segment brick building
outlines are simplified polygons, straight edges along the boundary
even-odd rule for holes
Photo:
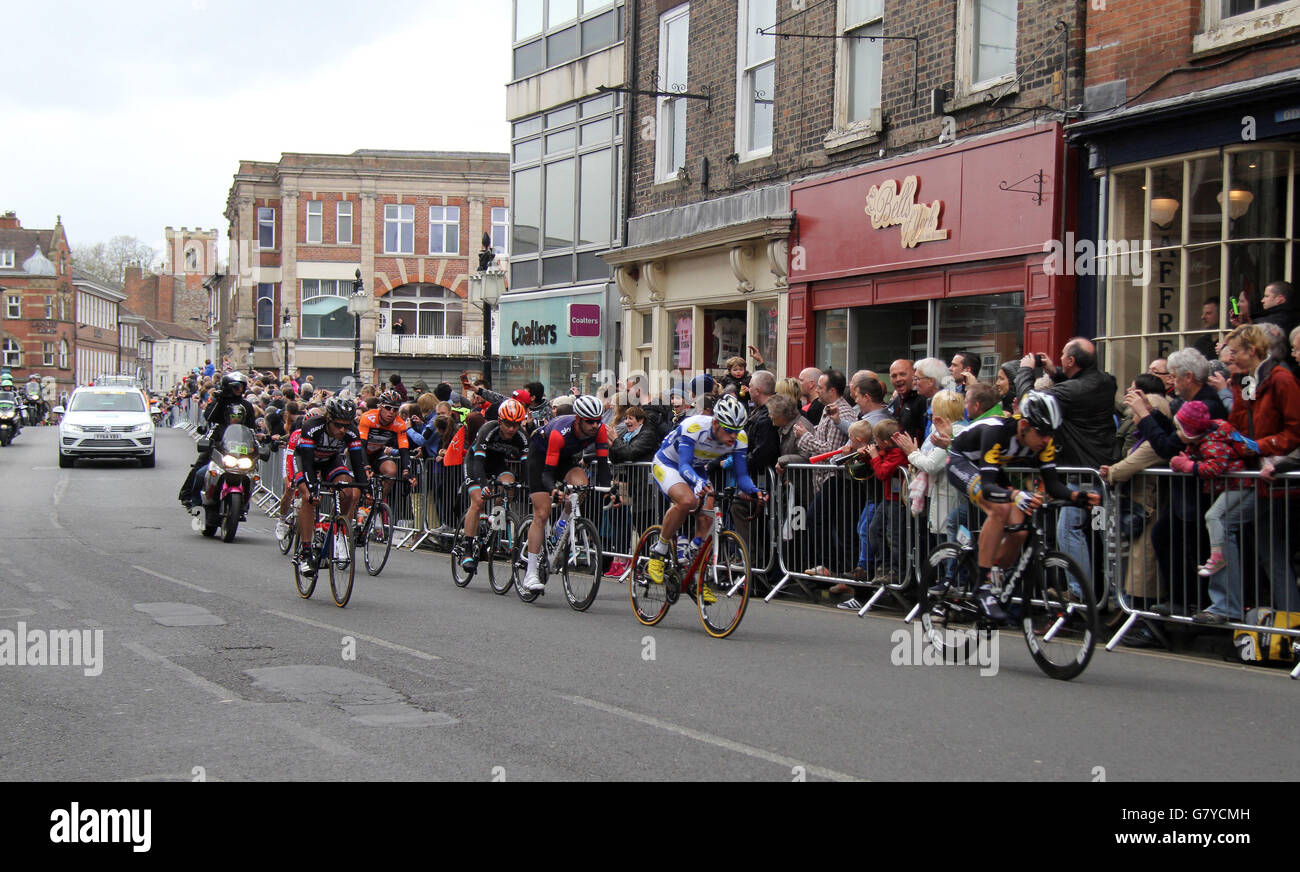
[[[1201,317],[1206,301],[1218,302],[1218,329],[1227,327],[1230,298],[1245,294],[1256,302],[1269,281],[1297,279],[1297,241],[1300,237],[1300,177],[1300,0],[1154,0],[1143,4],[1119,3],[1088,12],[1085,116],[1067,127],[1071,141],[1086,152],[1080,181],[1080,234],[1097,250],[1096,267],[1079,280],[1085,310],[1080,329],[1100,335],[1105,365],[1125,382],[1153,359],[1196,341],[1203,333]]]
[[[182,227],[178,231],[168,225],[164,230],[163,264],[158,272],[148,272],[138,266],[127,267],[124,272],[123,290],[126,295],[126,305],[135,313],[146,318],[182,324],[206,336],[212,326],[211,312],[211,295],[206,283],[211,274],[220,272],[217,247],[218,230]],[[216,339],[214,335],[209,352],[215,352]]]
[[[77,386],[87,385],[106,375],[120,374],[119,307],[127,298],[121,290],[75,268],[72,281],[76,294],[76,324],[75,377]]]
[[[230,348],[236,365],[279,370],[300,366],[321,387],[340,387],[353,370],[355,320],[346,308],[357,269],[375,304],[362,319],[361,371],[365,382],[397,370],[408,384],[420,378],[433,383],[480,367],[483,347],[482,316],[466,303],[469,273],[476,268],[480,237],[499,224],[504,232],[508,193],[507,154],[360,150],[349,155],[285,153],[278,162],[242,161],[228,195],[230,300],[234,316]]]
[[[720,369],[725,359],[754,344],[777,372],[792,373],[807,365],[884,369],[894,357],[946,356],[959,349],[980,353],[988,369],[1031,348],[1052,347],[1074,330],[1074,277],[1043,273],[1043,241],[1059,238],[1075,219],[1065,200],[1071,163],[1060,125],[1082,98],[1082,3],[1002,0],[846,0],[792,5],[768,0],[699,0],[688,4],[629,2],[627,81],[648,92],[628,100],[630,205],[625,248],[609,253],[626,311],[622,338],[632,370]]]
[[[46,399],[53,402],[62,394],[74,389],[73,354],[76,338],[74,330],[74,306],[70,249],[60,217],[52,230],[24,229],[14,212],[0,214],[0,302],[3,306],[0,322],[0,364],[10,370],[16,382],[24,382],[34,373],[43,380]]]
[[[539,380],[551,395],[566,393],[571,385],[587,391],[612,378],[619,359],[619,308],[610,268],[600,255],[623,238],[621,184],[624,162],[624,95],[614,90],[625,83],[624,3],[613,0],[514,0],[513,78],[507,87],[507,116],[512,125],[510,239],[495,249],[509,255],[509,291],[501,298],[499,318],[500,381],[508,387]]]

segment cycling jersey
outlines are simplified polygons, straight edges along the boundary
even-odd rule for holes
[[[748,441],[744,431],[737,432],[734,444],[728,445],[713,437],[714,417],[706,415],[695,415],[683,419],[664,439],[655,457],[656,466],[666,467],[666,471],[674,472],[695,489],[699,489],[706,481],[702,474],[710,463],[731,456],[737,483],[744,493],[753,494],[758,490],[749,477],[746,460]],[[657,468],[654,475],[661,481],[667,481]]]
[[[511,438],[507,439],[500,429],[499,421],[487,421],[480,429],[466,460],[466,477],[469,482],[480,484],[488,478],[494,478],[506,469],[506,462],[519,460],[528,449],[528,442],[523,435],[522,430],[517,430]]]
[[[1010,483],[1002,466],[1009,465],[1034,467],[1039,470],[1048,493],[1055,499],[1072,500],[1072,490],[1056,475],[1056,446],[1050,437],[1044,446],[1036,451],[1019,442],[1017,427],[1020,418],[985,417],[975,421],[953,439],[949,451],[948,473],[951,482],[974,502],[983,499],[989,502],[1009,502],[1011,497]]]
[[[392,423],[386,426],[381,423],[378,409],[373,409],[363,414],[358,425],[359,438],[363,442],[369,461],[373,464],[379,462],[381,456],[389,449],[394,449],[399,453],[401,470],[409,470],[409,440],[407,436],[408,423],[402,418],[395,416]]]
[[[531,485],[535,492],[553,490],[556,485],[556,480],[571,468],[578,465],[584,450],[593,444],[596,450],[597,472],[597,486],[606,487],[610,486],[611,474],[608,458],[609,452],[609,440],[607,431],[603,423],[599,425],[594,436],[582,439],[577,433],[574,415],[564,415],[552,419],[543,427],[535,432],[529,444],[530,470]]]
[[[301,435],[293,455],[298,471],[295,483],[304,479],[315,484],[317,470],[326,470],[326,480],[332,480],[347,469],[349,461],[354,479],[359,482],[366,481],[365,458],[362,441],[355,425],[349,423],[343,436],[337,439],[329,431],[327,420],[323,419],[298,431]]]

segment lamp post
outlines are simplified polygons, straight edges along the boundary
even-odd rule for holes
[[[289,364],[289,335],[291,324],[291,314],[289,309],[286,305],[282,314],[282,325],[281,334],[283,342],[283,362],[282,377],[288,375],[290,367]]]
[[[485,252],[480,252],[480,271],[469,277],[469,300],[482,306],[483,318],[484,350],[483,361],[484,377],[492,382],[491,310],[498,304],[505,285],[505,270],[493,265],[492,259],[482,256],[486,252],[490,252],[488,239],[484,238]]]
[[[368,309],[369,300],[366,295],[359,267],[356,271],[353,286],[353,293],[348,300],[348,311],[354,315],[355,322],[354,357],[354,365],[353,369],[355,382],[354,392],[359,393],[361,382],[360,364],[361,342],[361,317]]]

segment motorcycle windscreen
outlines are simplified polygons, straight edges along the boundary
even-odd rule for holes
[[[237,457],[256,458],[256,441],[253,431],[241,425],[229,425],[223,433],[221,450],[225,454]]]

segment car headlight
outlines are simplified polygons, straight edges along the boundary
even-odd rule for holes
[[[144,433],[148,432],[152,429],[152,425],[147,423],[143,423],[135,426],[131,432],[136,433]]]
[[[83,429],[79,426],[73,424],[64,423],[63,426],[68,433],[75,434],[79,434],[83,433]]]

